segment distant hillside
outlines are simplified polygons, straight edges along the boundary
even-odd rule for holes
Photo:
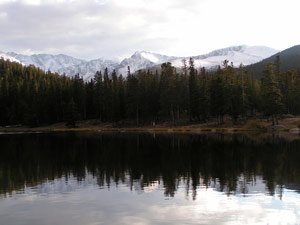
[[[257,63],[250,65],[246,67],[247,70],[253,73],[256,78],[261,78],[263,73],[263,71],[267,64],[272,63],[275,61],[277,56],[279,55],[280,57],[280,65],[281,71],[286,71],[294,69],[298,71],[300,71],[300,45],[297,45],[280,52],[276,54]]]

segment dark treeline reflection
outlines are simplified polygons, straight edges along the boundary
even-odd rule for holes
[[[247,192],[247,185],[253,185],[257,177],[261,177],[264,181],[268,193],[273,195],[277,187],[284,187],[300,190],[300,141],[289,142],[279,139],[260,141],[254,141],[244,136],[230,136],[216,135],[212,136],[200,135],[185,135],[113,134],[33,134],[31,135],[0,135],[0,194],[4,195],[23,190],[25,186],[29,187],[57,178],[74,176],[80,181],[84,180],[87,173],[92,174],[97,181],[98,185],[107,187],[127,182],[131,189],[133,184],[138,182],[142,189],[154,182],[158,181],[163,185],[166,196],[174,196],[179,184],[183,183],[188,191],[192,191],[194,199],[196,196],[196,189],[200,186],[210,186],[217,183],[217,190],[230,194]],[[244,185],[239,185],[242,176]]]

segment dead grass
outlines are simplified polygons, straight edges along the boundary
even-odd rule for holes
[[[270,120],[262,119],[249,119],[246,123],[242,124],[233,124],[228,118],[223,125],[217,125],[215,121],[212,121],[208,123],[193,124],[181,126],[174,126],[170,123],[165,123],[154,126],[130,127],[116,127],[111,123],[102,123],[96,120],[78,121],[78,128],[67,128],[64,123],[58,123],[47,126],[32,128],[25,127],[9,128],[0,128],[0,132],[66,132],[70,131],[83,132],[148,132],[171,133],[177,132],[182,133],[239,133],[252,132],[267,133],[275,130],[289,133],[288,132],[292,129],[296,128],[300,128],[300,116],[298,117],[288,118],[280,120],[278,125],[273,127]]]
[[[266,128],[270,125],[269,124],[266,120],[254,119],[250,119],[252,120],[248,120],[242,128],[244,130],[252,130],[260,132],[265,132],[269,129]]]

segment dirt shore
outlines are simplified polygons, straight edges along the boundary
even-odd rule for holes
[[[278,125],[272,126],[272,122],[265,119],[250,119],[243,123],[234,124],[229,120],[222,125],[217,125],[214,121],[205,123],[182,125],[175,126],[170,123],[159,124],[155,126],[147,125],[138,127],[134,126],[129,127],[123,126],[117,126],[111,123],[102,123],[96,120],[79,121],[76,128],[67,128],[64,123],[58,123],[46,126],[36,127],[32,128],[23,126],[14,126],[0,127],[0,132],[134,132],[167,133],[243,133],[248,132],[263,133],[282,132],[287,134],[296,135],[300,135],[300,116],[298,117],[287,118],[280,120]]]

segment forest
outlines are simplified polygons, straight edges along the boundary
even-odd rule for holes
[[[26,66],[0,58],[0,126],[17,125],[26,125],[32,127],[50,124],[58,122],[65,122],[68,127],[75,127],[77,120],[85,120],[96,119],[102,122],[110,122],[117,126],[138,126],[168,122],[174,125],[193,123],[201,123],[214,120],[219,124],[224,123],[225,116],[229,116],[235,124],[253,117],[271,118],[275,125],[282,114],[300,114],[300,76],[295,69],[283,73],[280,69],[280,60],[278,56],[275,61],[264,68],[263,75],[259,80],[242,66],[234,69],[233,64],[225,60],[222,65],[216,71],[208,71],[204,68],[195,68],[193,59],[183,60],[181,69],[173,67],[171,63],[162,63],[160,71],[142,70],[132,73],[128,66],[128,74],[120,75],[113,71],[98,71],[92,80],[85,81],[78,75],[71,78],[42,70],[33,66]]]

